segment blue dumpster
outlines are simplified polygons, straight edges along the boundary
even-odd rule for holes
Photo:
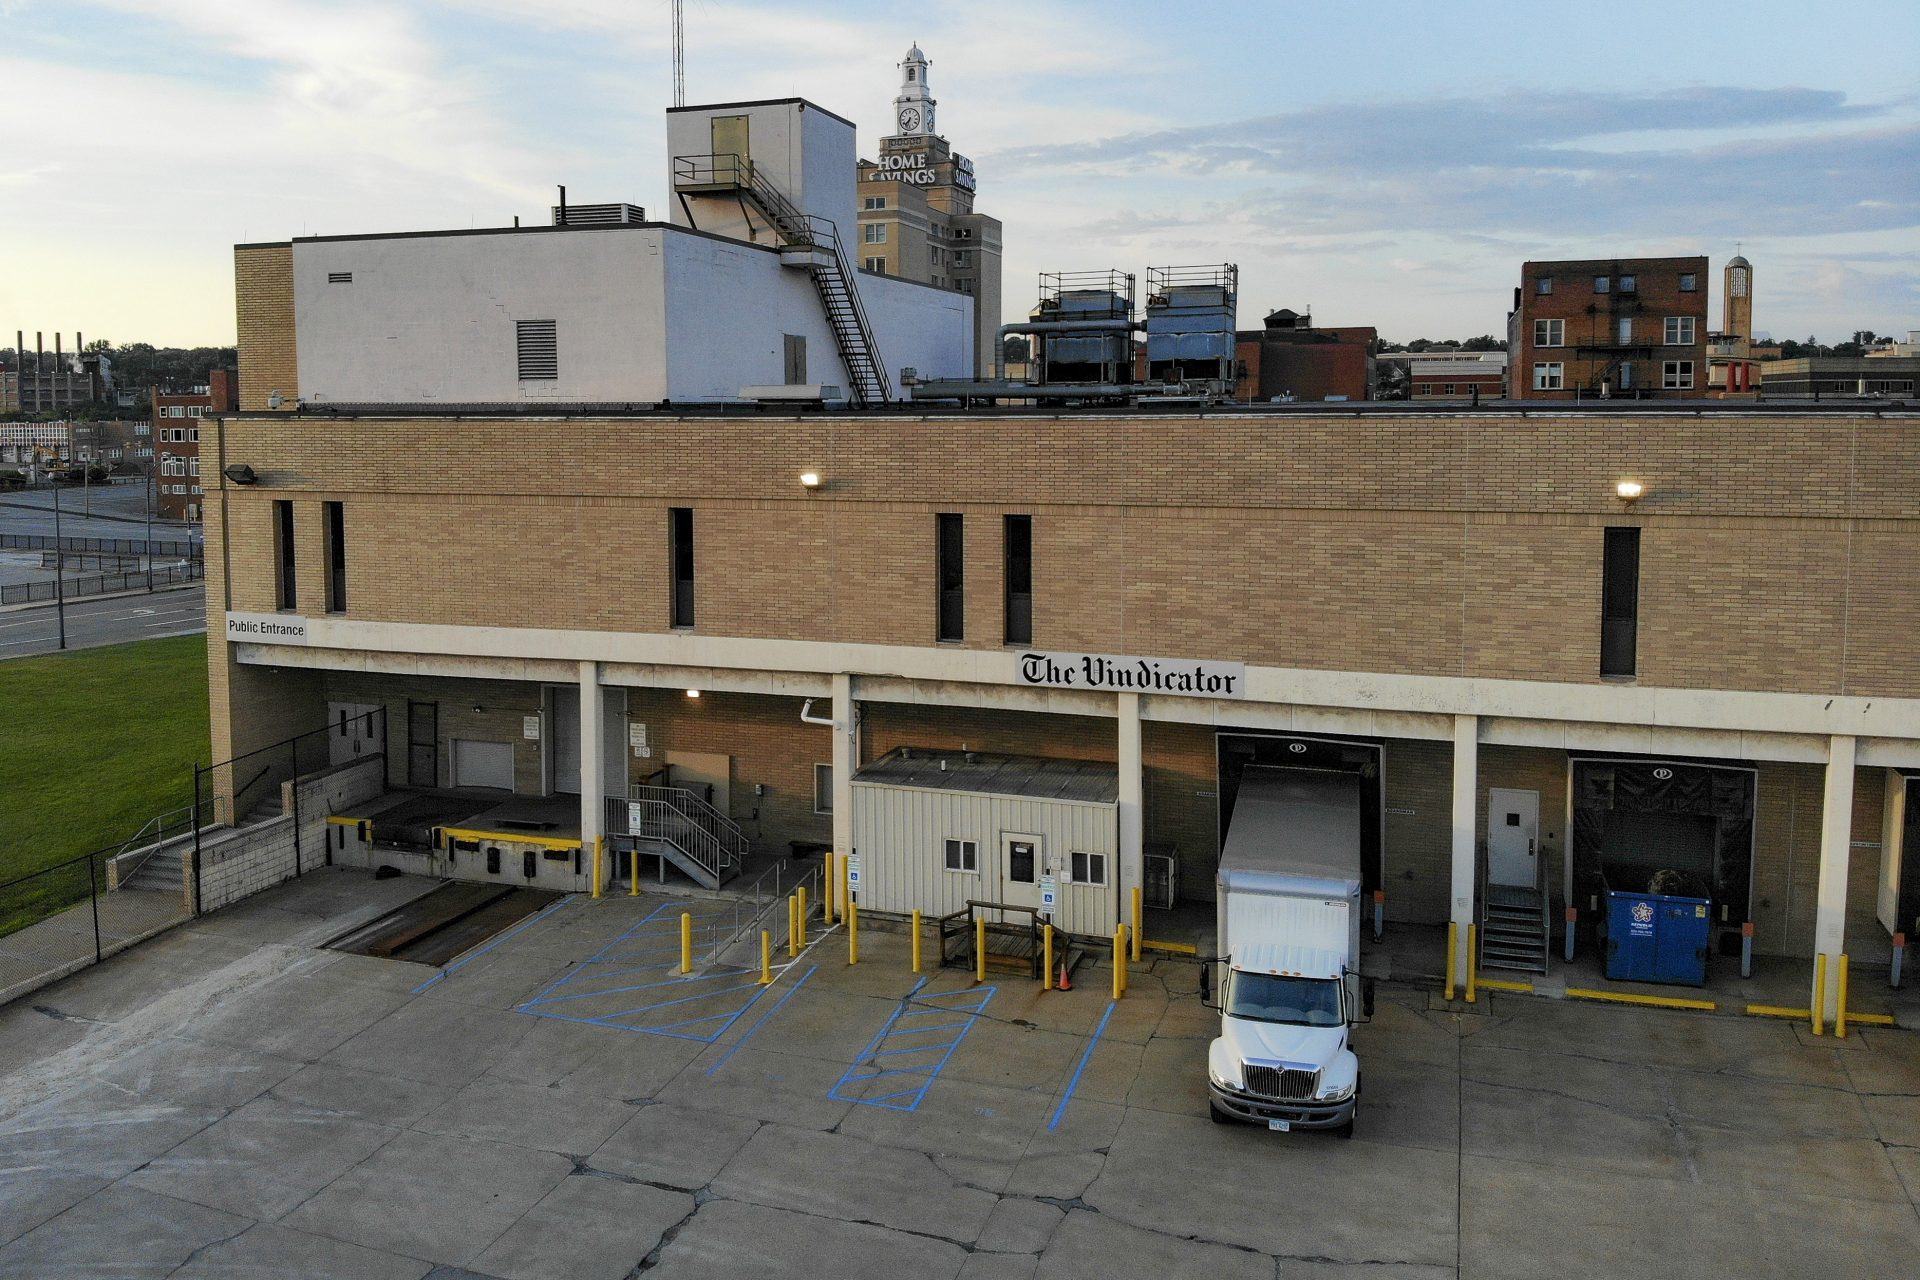
[[[1708,899],[1615,891],[1609,891],[1604,975],[1610,979],[1700,986],[1704,984],[1710,936],[1710,904]]]

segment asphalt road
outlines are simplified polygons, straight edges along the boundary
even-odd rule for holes
[[[205,586],[197,585],[186,588],[72,602],[66,608],[67,647],[71,649],[114,644],[161,636],[204,632],[206,627]],[[54,604],[0,613],[0,660],[58,650],[58,623]]]

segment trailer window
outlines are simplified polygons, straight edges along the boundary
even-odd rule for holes
[[[1070,882],[1080,884],[1103,885],[1107,884],[1107,859],[1105,854],[1079,852],[1071,852],[1070,867]]]
[[[978,842],[962,840],[949,839],[944,842],[944,866],[947,871],[978,873]]]
[[[1310,1026],[1337,1026],[1342,1024],[1341,1001],[1341,982],[1336,979],[1313,979],[1232,970],[1225,1012],[1227,1016],[1255,1021]]]

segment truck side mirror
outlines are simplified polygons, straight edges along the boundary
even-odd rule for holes
[[[1374,1014],[1375,1006],[1375,982],[1369,979],[1364,981],[1362,985],[1362,1007],[1364,1016],[1371,1019]]]
[[[1213,959],[1204,959],[1202,963],[1200,977],[1200,992],[1203,1005],[1208,1008],[1219,1008],[1218,1003],[1215,997],[1213,977],[1217,961]]]

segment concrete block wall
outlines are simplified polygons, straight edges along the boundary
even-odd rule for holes
[[[373,754],[282,785],[283,810],[288,816],[298,813],[301,870],[330,864],[328,837],[331,832],[327,819],[328,815],[379,796],[386,791],[386,764],[383,756]]]
[[[296,840],[294,820],[290,814],[210,841],[202,840],[199,902],[202,913],[219,909],[292,878],[296,874],[295,863]],[[324,845],[314,847],[314,865],[320,865],[324,858]]]
[[[1754,950],[1758,955],[1811,956],[1816,911],[1825,769],[1815,764],[1761,762],[1758,766],[1753,883]],[[1861,769],[1855,775],[1845,934],[1847,951],[1853,964],[1884,965],[1891,960],[1891,938],[1876,917],[1877,880],[1880,869],[1884,773],[1877,769]]]

